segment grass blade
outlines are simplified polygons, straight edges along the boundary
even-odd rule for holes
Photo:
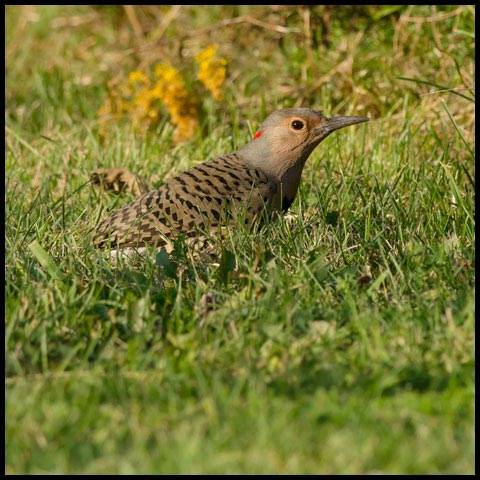
[[[475,98],[463,94],[449,87],[443,86],[430,82],[418,79],[411,78],[398,76],[397,79],[401,80],[410,81],[416,83],[423,84],[436,87],[440,90],[444,90],[452,93],[472,102],[475,102]]]
[[[442,100],[442,104],[448,115],[457,132],[468,150],[473,160],[475,157],[475,155],[470,146],[466,140],[463,134],[450,112],[445,102],[443,101]]]
[[[32,253],[39,262],[47,271],[50,276],[56,280],[63,282],[64,278],[62,273],[52,258],[36,240],[31,243],[28,246]]]

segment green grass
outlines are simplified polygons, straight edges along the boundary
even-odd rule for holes
[[[436,89],[419,81],[452,88],[471,88],[474,81],[473,7],[424,7],[339,9],[331,20],[327,6],[309,10],[313,40],[291,33],[278,42],[278,31],[235,23],[216,31],[231,72],[224,103],[204,102],[204,135],[173,148],[168,117],[148,138],[137,134],[125,123],[119,124],[106,144],[100,140],[96,112],[103,101],[109,76],[134,69],[140,60],[151,61],[149,48],[138,50],[139,60],[123,52],[138,41],[122,9],[93,7],[11,7],[7,8],[5,253],[6,473],[137,474],[207,473],[288,474],[474,474],[474,283],[475,246],[473,90],[460,90],[467,98],[446,92],[424,95]],[[143,262],[123,261],[117,268],[90,244],[90,231],[106,213],[131,201],[131,195],[102,192],[88,183],[89,173],[98,167],[123,166],[150,178],[154,185],[200,160],[232,151],[246,142],[266,113],[298,102],[336,114],[370,115],[371,123],[335,132],[313,153],[304,171],[301,189],[288,215],[254,233],[236,229],[214,245],[214,258],[194,259],[181,239],[170,257],[150,251]],[[173,56],[171,47],[186,31],[245,14],[304,32],[306,9],[289,7],[276,13],[264,7],[183,8],[160,38],[145,36]],[[352,62],[317,86],[316,80],[349,58],[358,31],[362,34]],[[147,33],[158,11],[144,7],[136,12]],[[409,23],[405,18],[438,17],[437,22]],[[246,53],[245,42],[256,41]]]

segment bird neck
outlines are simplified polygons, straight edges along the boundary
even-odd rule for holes
[[[292,201],[295,197],[299,186],[303,169],[306,159],[302,162],[298,162],[293,165],[286,171],[283,174],[279,181],[281,184],[282,197]]]
[[[270,177],[278,181],[288,178],[289,179],[296,175],[300,177],[304,165],[309,156],[317,145],[310,145],[306,148],[299,150],[295,148],[291,148],[287,145],[283,145],[279,142],[268,142],[266,139],[258,138],[246,144],[237,152],[240,158],[250,167],[261,170]]]
[[[239,156],[251,167],[262,171],[276,182],[282,185],[282,195],[289,200],[293,200],[297,192],[299,186],[304,165],[310,155],[318,143],[312,144],[300,151],[294,148],[290,149],[279,142],[273,144],[262,137],[260,137],[247,144],[238,151]]]

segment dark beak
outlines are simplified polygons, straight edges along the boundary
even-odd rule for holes
[[[317,133],[330,133],[338,129],[348,126],[354,125],[360,123],[366,122],[370,120],[368,117],[354,116],[342,116],[340,117],[334,117],[329,119],[322,125],[317,128]]]

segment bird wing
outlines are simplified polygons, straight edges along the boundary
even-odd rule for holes
[[[182,233],[192,237],[199,230],[211,230],[236,218],[240,215],[245,223],[249,223],[267,207],[272,204],[277,190],[277,185],[261,171],[247,167],[235,153],[211,160],[188,170],[167,182],[158,189],[142,196],[112,214],[100,223],[96,231],[99,246],[125,247],[152,244],[165,245],[171,237]]]

